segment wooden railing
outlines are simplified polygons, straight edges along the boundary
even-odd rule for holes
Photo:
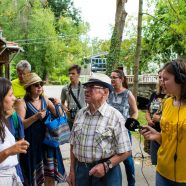
[[[153,83],[153,84],[157,82],[157,80],[158,76],[156,75],[150,75],[147,74],[143,75],[139,75],[138,78],[138,83],[147,83],[145,84],[150,83],[148,84],[152,83]],[[88,80],[90,76],[91,75],[81,75],[80,78],[80,80],[82,83],[88,81]],[[129,84],[133,84],[134,80],[134,75],[127,75],[126,78],[127,76],[127,80]]]
[[[158,78],[158,76],[156,75],[150,75],[146,74],[148,75],[139,75],[138,78],[138,83],[156,83]],[[134,81],[134,75],[128,75],[126,76],[129,84],[132,84]]]

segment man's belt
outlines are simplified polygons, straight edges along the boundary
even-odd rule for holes
[[[80,165],[84,165],[82,166],[86,165],[84,166],[91,168],[98,164],[105,162],[111,158],[113,157],[111,155],[111,157],[103,159],[89,163],[83,162],[81,162],[77,160],[77,163]]]

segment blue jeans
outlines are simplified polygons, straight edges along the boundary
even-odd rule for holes
[[[156,186],[186,186],[186,183],[180,183],[172,181],[162,176],[157,172],[156,173]]]
[[[127,176],[128,186],[135,186],[135,170],[134,163],[132,155],[130,156],[125,160],[123,162],[125,166],[126,174]],[[132,139],[130,131],[128,131],[129,136],[131,144],[132,144]]]
[[[86,164],[76,162],[75,173],[75,178],[76,186],[122,186],[122,176],[121,172],[120,165],[117,165],[110,169],[106,175],[100,178],[93,176],[89,176],[89,171],[90,171],[92,167],[87,166]]]

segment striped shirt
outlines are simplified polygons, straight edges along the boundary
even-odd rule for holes
[[[73,152],[75,156],[80,162],[84,162],[89,163],[113,156],[113,155],[123,153],[131,150],[130,139],[129,141],[128,131],[125,127],[125,120],[119,111],[109,105],[105,102],[94,114],[90,114],[89,107],[85,107],[79,111],[76,117],[71,134],[70,142],[73,147]]]

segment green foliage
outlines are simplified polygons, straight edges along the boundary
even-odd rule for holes
[[[145,118],[145,112],[141,110],[139,110],[139,113],[138,120],[141,125],[146,125],[147,123],[146,119]],[[139,132],[132,132],[132,136],[135,136],[138,140],[140,137],[140,136]],[[142,136],[142,142],[144,138]]]
[[[159,0],[156,6],[155,13],[152,17],[148,15],[147,22],[144,28],[144,38],[145,45],[147,48],[145,49],[148,54],[148,60],[166,62],[172,58],[175,58],[176,55],[181,56],[182,56],[186,55],[186,19],[186,1],[184,0],[175,1],[171,0],[167,1]]]
[[[0,8],[0,26],[3,30],[4,34],[8,40],[14,41],[24,48],[24,53],[18,55],[15,60],[11,65],[11,77],[15,79],[16,73],[13,69],[20,59],[26,59],[32,64],[32,70],[39,74],[45,81],[51,81],[62,82],[59,78],[61,74],[65,74],[69,66],[73,64],[80,64],[84,57],[90,55],[91,50],[88,46],[89,40],[85,36],[82,40],[82,35],[86,36],[89,26],[87,23],[82,22],[76,9],[73,9],[73,5],[70,0],[63,1],[50,1],[48,5],[39,0],[29,1],[22,0],[16,1],[6,0],[2,0]],[[59,2],[61,6],[56,5]]]
[[[61,75],[60,81],[61,79],[61,84],[64,85],[70,83],[69,77],[68,77],[64,75],[62,77]]]
[[[80,22],[81,24],[81,18],[79,10],[75,8],[72,0],[58,0],[56,1],[52,0],[48,0],[48,6],[51,7],[52,11],[53,11],[56,18],[57,19],[61,18],[59,17],[61,16],[68,17],[72,18],[72,19],[77,26]]]
[[[147,123],[145,116],[145,111],[139,110],[139,113],[138,120],[141,125],[146,125]]]
[[[114,29],[111,40],[111,44],[110,49],[107,60],[107,67],[106,74],[109,75],[111,74],[112,70],[117,68],[119,66],[120,54],[121,40],[116,28],[114,28]]]

